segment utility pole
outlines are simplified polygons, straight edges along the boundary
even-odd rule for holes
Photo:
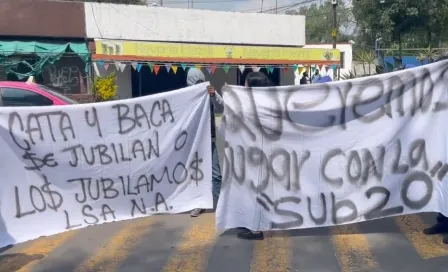
[[[160,6],[163,6],[163,0],[160,0]]]
[[[275,12],[277,15],[278,11],[278,1],[276,0],[275,8]]]
[[[337,37],[337,9],[338,0],[331,0],[333,11],[333,27],[332,31],[333,43],[333,49],[336,49]],[[333,69],[333,81],[335,81],[337,77],[337,69]]]

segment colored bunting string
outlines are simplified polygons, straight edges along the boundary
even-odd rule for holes
[[[96,62],[97,64],[100,68],[104,68],[104,63],[105,65],[104,61],[101,60]]]
[[[172,64],[170,63],[166,63],[165,66],[167,72],[169,73],[171,69]]]
[[[254,72],[259,72],[259,71],[261,68],[255,65],[251,66],[251,67]]]
[[[160,67],[159,65],[154,65],[153,68],[154,74],[157,75],[159,71]]]
[[[273,73],[275,68],[281,69],[284,73],[285,72],[292,68],[294,72],[301,74],[306,71],[314,73],[316,69],[322,72],[327,72],[331,69],[338,69],[339,65],[333,64],[331,66],[325,65],[314,65],[316,64],[308,65],[295,64],[289,65],[286,64],[282,65],[255,65],[221,64],[206,64],[168,63],[148,62],[144,63],[136,62],[122,62],[118,61],[108,62],[104,60],[96,60],[95,62],[98,67],[108,70],[110,64],[114,64],[117,71],[123,72],[128,64],[130,64],[134,71],[140,72],[143,66],[149,67],[150,71],[156,75],[159,73],[161,66],[165,67],[167,73],[173,72],[175,75],[180,67],[185,71],[190,68],[195,68],[201,70],[203,67],[211,76],[215,73],[217,68],[221,68],[227,74],[231,68],[237,68],[242,74],[247,69],[257,72],[262,68],[266,69],[267,73]]]
[[[139,73],[142,67],[142,64],[138,63],[136,67],[136,69]]]
[[[171,69],[174,73],[175,75],[177,72],[178,66],[174,65],[171,65]]]
[[[147,64],[150,69],[152,73],[154,69],[153,70],[154,64],[150,63],[147,63]]]

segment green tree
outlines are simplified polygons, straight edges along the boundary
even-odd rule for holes
[[[402,56],[402,46],[405,45],[410,47],[414,46],[423,47],[421,46],[432,47],[434,35],[438,43],[443,32],[446,33],[448,22],[448,1],[444,0],[429,0],[425,1],[417,0],[364,0],[362,1],[353,1],[353,15],[357,22],[358,36],[364,38],[371,37],[373,41],[378,35],[389,41],[398,45],[399,56]]]
[[[302,7],[300,9],[292,11],[288,11],[285,13],[292,15],[302,15],[306,16],[306,43],[332,43],[333,39],[331,34],[333,23],[333,9],[330,1],[326,1],[323,5],[313,4],[308,6]],[[343,41],[346,42],[353,38],[353,36],[345,33],[350,32],[350,28],[353,28],[354,21],[350,10],[345,3],[345,1],[339,1],[337,8],[337,20],[338,32],[337,41],[339,42]]]
[[[427,47],[439,46],[441,41],[442,36],[446,38],[448,30],[448,1],[444,0],[431,0],[429,1],[424,1],[420,11],[421,17],[421,28],[426,32],[427,42]]]

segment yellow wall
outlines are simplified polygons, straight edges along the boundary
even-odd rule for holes
[[[339,61],[340,55],[338,49],[310,49],[287,47],[236,46],[232,45],[202,45],[192,44],[170,43],[135,42],[131,41],[114,41],[110,40],[104,41],[96,41],[96,54],[150,57],[187,58],[206,59],[226,59],[257,60],[288,60],[311,61]]]

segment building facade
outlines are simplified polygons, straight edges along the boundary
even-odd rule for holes
[[[5,0],[0,2],[0,80],[12,80],[25,81],[30,76],[35,76],[37,82],[49,86],[62,93],[80,100],[90,101],[89,87],[90,55],[86,36],[84,4],[72,2],[56,2],[32,0]]]
[[[267,74],[275,85],[293,85],[298,64],[305,65],[328,65],[339,64],[339,51],[330,49],[304,49],[305,41],[305,17],[285,15],[209,11],[189,9],[178,9],[159,7],[132,6],[92,3],[86,3],[86,32],[89,38],[95,39],[90,45],[96,75],[103,76],[112,72],[116,74],[119,98],[127,98],[167,91],[184,87],[187,70],[191,67],[201,68],[208,80],[219,89],[225,84],[244,85],[245,76],[250,72],[259,70]]]
[[[337,43],[336,48],[339,52],[339,64],[335,66],[325,66],[320,72],[331,77],[333,79],[334,74],[333,69],[337,69],[337,75],[341,76],[350,73],[350,71],[353,71],[353,44],[346,42],[348,43]],[[329,49],[333,48],[333,44],[308,44],[303,47],[306,48],[312,48]],[[300,75],[296,73],[296,77],[299,79]]]
[[[339,51],[329,48],[305,48],[305,16],[251,13],[225,12],[130,5],[32,0],[0,0],[0,59],[0,80],[23,80],[32,75],[36,80],[78,100],[87,101],[92,99],[92,83],[96,77],[115,73],[119,98],[131,98],[185,87],[187,70],[193,67],[201,69],[212,84],[219,90],[224,84],[243,85],[247,74],[252,71],[263,71],[275,85],[293,85],[295,80],[295,71],[300,67],[323,66],[336,66],[340,64]]]

